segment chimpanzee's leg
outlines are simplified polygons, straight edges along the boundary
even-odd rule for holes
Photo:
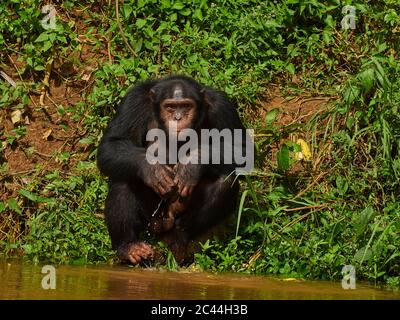
[[[202,180],[194,190],[184,213],[176,219],[174,228],[169,232],[164,235],[164,240],[170,247],[178,262],[183,262],[186,255],[186,249],[188,242],[225,219],[235,210],[239,189],[238,181],[234,182],[234,177],[222,177],[212,180]]]
[[[109,187],[109,193],[105,205],[105,213],[106,221],[112,244],[113,249],[117,250],[118,255],[121,260],[129,261],[134,264],[146,259],[152,258],[153,254],[153,248],[148,244],[139,240],[139,236],[145,227],[142,220],[142,211],[146,208],[142,204],[139,197],[135,194],[133,189],[127,182],[110,182]]]

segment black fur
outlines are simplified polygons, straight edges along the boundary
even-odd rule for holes
[[[110,178],[109,183],[109,194],[106,201],[105,216],[113,247],[121,254],[129,243],[134,243],[140,240],[140,235],[146,228],[153,213],[159,204],[161,199],[154,191],[143,182],[148,172],[148,164],[145,157],[146,147],[145,139],[149,124],[154,120],[161,126],[159,116],[159,102],[172,96],[174,84],[179,83],[182,87],[184,97],[194,99],[199,109],[199,114],[193,124],[194,128],[240,129],[244,128],[233,105],[223,93],[201,85],[192,79],[184,76],[172,76],[159,80],[149,80],[138,85],[129,91],[121,103],[114,118],[110,123],[104,134],[98,149],[98,165],[101,172]],[[177,218],[175,225],[168,233],[169,239],[173,239],[172,246],[184,246],[192,239],[224,219],[234,210],[239,190],[237,182],[233,182],[233,176],[226,180],[226,176],[234,170],[235,166],[231,165],[197,165],[202,167],[201,179],[193,192],[184,214]],[[154,92],[153,99],[150,92],[152,88]]]

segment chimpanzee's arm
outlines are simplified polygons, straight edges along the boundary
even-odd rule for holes
[[[148,123],[151,119],[151,107],[148,95],[150,88],[154,85],[154,81],[148,81],[136,87],[126,95],[119,107],[116,115],[107,128],[101,141],[98,150],[98,165],[102,173],[114,180],[125,180],[139,178],[143,179],[144,172],[146,165],[145,149],[142,140],[143,135],[146,133]]]
[[[209,106],[208,107],[208,119],[207,127],[211,129],[215,128],[221,131],[224,129],[230,130],[232,135],[232,151],[234,147],[234,129],[241,129],[242,143],[238,145],[236,143],[236,152],[241,151],[240,149],[244,150],[246,141],[245,139],[246,133],[245,129],[240,119],[233,103],[228,99],[224,93],[206,87],[206,95]],[[223,176],[232,173],[236,168],[235,159],[232,159],[232,164],[226,163],[223,158],[224,146],[225,142],[221,141],[220,156],[221,164],[212,164],[212,155],[210,155],[210,164],[204,168],[206,176]],[[218,150],[214,150],[214,152],[218,152]]]

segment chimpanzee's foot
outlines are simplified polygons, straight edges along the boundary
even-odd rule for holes
[[[144,242],[137,242],[133,243],[130,243],[120,247],[118,250],[118,255],[120,259],[124,261],[128,261],[133,264],[137,264],[144,260],[148,260],[153,258],[154,256],[154,251],[152,247],[148,244]]]

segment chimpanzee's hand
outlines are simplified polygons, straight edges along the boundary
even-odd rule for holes
[[[183,198],[186,198],[190,196],[194,188],[200,180],[201,176],[201,166],[196,164],[178,164],[177,171],[174,181],[178,189],[179,196]]]
[[[144,183],[150,187],[158,194],[162,197],[164,197],[169,194],[176,190],[176,185],[174,181],[174,173],[172,168],[167,165],[162,165],[158,163],[154,164],[147,164],[146,168],[143,173],[143,179]]]

